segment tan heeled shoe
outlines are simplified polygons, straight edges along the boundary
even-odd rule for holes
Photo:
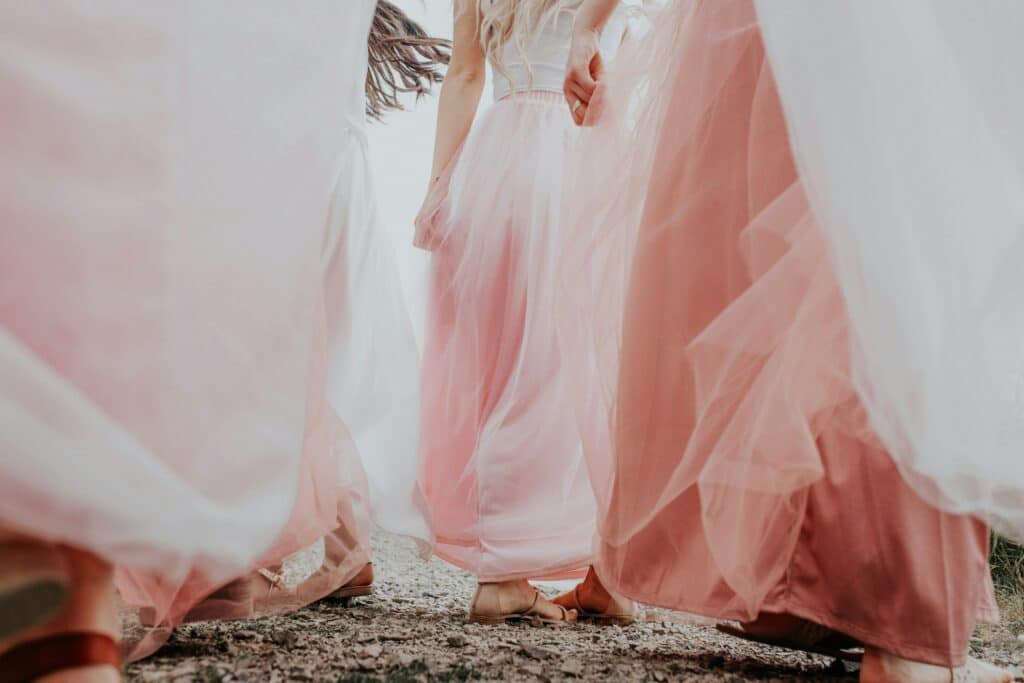
[[[563,625],[575,622],[577,616],[576,612],[542,598],[538,590],[534,589],[531,603],[526,609],[509,611],[502,607],[502,584],[494,583],[478,584],[468,615],[469,622],[488,625],[497,625],[505,623],[526,622],[536,622],[555,625]],[[549,606],[559,611],[560,615],[557,619],[546,615],[541,608]]]
[[[367,563],[354,578],[345,585],[332,593],[329,597],[335,599],[340,600],[343,606],[348,606],[352,599],[359,597],[365,597],[373,594],[373,586],[374,576],[372,563]]]

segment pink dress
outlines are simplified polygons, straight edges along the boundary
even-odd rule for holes
[[[447,201],[440,207],[438,233],[442,243],[433,255],[422,388],[420,481],[428,503],[437,555],[475,574],[482,581],[575,576],[590,563],[595,513],[593,494],[567,389],[563,358],[574,351],[560,343],[554,323],[559,293],[564,171],[576,131],[565,110],[560,91],[573,16],[565,12],[544,28],[523,54],[511,44],[504,49],[505,68],[494,69],[496,102],[476,121],[452,169]]]
[[[5,8],[0,38],[10,66],[0,76],[3,157],[0,170],[0,521],[24,533],[89,550],[117,565],[119,592],[128,603],[148,610],[148,623],[169,627],[218,586],[328,537],[332,553],[312,576],[302,602],[348,580],[368,560],[367,483],[349,430],[330,398],[337,296],[328,286],[332,217],[358,171],[363,149],[347,120],[361,120],[367,33],[375,2],[310,2],[299,12],[231,0],[214,5],[189,0],[161,6],[104,0],[76,13],[32,3]],[[134,651],[144,655],[167,631],[158,627]]]
[[[581,155],[566,269],[572,280],[563,320],[564,337],[592,350],[596,364],[573,364],[572,375],[600,510],[596,569],[604,582],[636,600],[720,618],[749,620],[764,612],[786,612],[810,619],[901,656],[945,666],[962,663],[976,619],[996,617],[987,567],[987,526],[973,518],[941,512],[911,490],[873,432],[850,379],[846,313],[827,251],[791,156],[785,120],[750,0],[672,3],[645,40],[623,51],[609,75],[595,126],[585,130],[588,153]]]

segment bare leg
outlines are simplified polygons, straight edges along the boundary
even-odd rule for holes
[[[110,565],[88,553],[68,548],[59,548],[59,554],[63,556],[70,580],[69,593],[66,608],[57,616],[39,627],[19,633],[0,643],[0,656],[21,644],[69,632],[88,632],[110,635],[116,642],[120,635],[120,623],[117,613],[113,582],[113,570]],[[111,666],[83,667],[51,674],[40,679],[41,683],[113,683],[121,680],[119,671]],[[0,541],[29,541],[9,532],[0,531]],[[44,548],[50,547],[40,544]]]

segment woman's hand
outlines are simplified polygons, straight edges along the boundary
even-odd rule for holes
[[[413,241],[413,246],[430,251],[436,251],[442,241],[442,236],[438,234],[437,216],[443,197],[437,194],[443,189],[439,187],[440,176],[431,179],[428,191],[414,221],[415,230]]]
[[[583,125],[598,83],[603,74],[603,65],[599,47],[599,31],[588,28],[582,28],[573,31],[572,39],[563,89],[564,94],[574,121],[578,125]]]
[[[578,125],[583,125],[588,120],[593,121],[597,115],[597,104],[594,100],[598,84],[602,77],[604,68],[600,52],[600,41],[601,33],[610,16],[620,4],[620,0],[584,0],[576,16],[563,90],[574,121]]]

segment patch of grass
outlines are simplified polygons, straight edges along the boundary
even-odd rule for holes
[[[1001,593],[1012,595],[1024,595],[1024,546],[993,534],[991,544],[990,563],[994,584]]]

